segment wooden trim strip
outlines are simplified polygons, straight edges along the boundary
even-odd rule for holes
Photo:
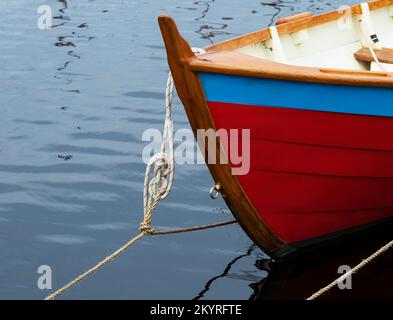
[[[336,84],[358,86],[368,86],[393,88],[393,73],[349,70],[343,70],[324,68],[304,67],[282,64],[231,51],[223,51],[221,52],[209,53],[190,59],[189,64],[192,71],[199,72],[206,72],[230,75],[254,77],[315,83]]]
[[[277,20],[276,23],[277,26],[280,25],[292,22],[298,20],[302,19],[311,18],[312,17],[312,13],[310,12],[305,12],[298,14],[283,18]]]
[[[358,76],[371,77],[369,76],[376,77],[389,77],[389,75],[387,72],[369,71],[364,71],[350,70],[340,69],[320,68],[319,71],[323,73],[334,74],[354,76]]]

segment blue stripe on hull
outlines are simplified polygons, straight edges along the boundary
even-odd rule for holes
[[[208,101],[251,105],[256,106],[279,107],[297,109],[343,113],[354,114],[380,116],[393,116],[393,88],[365,87],[308,83],[278,80],[259,78],[243,77],[206,73],[200,73],[200,78],[202,82]]]

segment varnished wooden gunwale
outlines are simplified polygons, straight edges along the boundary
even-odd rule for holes
[[[289,19],[286,23],[285,18],[281,19],[285,21],[277,26],[277,30],[280,35],[289,34],[312,27],[337,20],[347,14],[347,12],[342,10],[337,10],[313,16],[306,16],[303,18],[293,20]],[[262,42],[272,39],[268,28],[265,28],[260,30],[215,44],[206,47],[205,50],[210,51],[234,50],[252,43]],[[376,0],[374,1],[369,1],[369,7],[371,11],[379,9],[393,4],[393,0]],[[352,15],[359,15],[362,13],[360,4],[349,7]]]
[[[177,92],[185,108],[190,123],[195,135],[198,129],[216,129],[209,110],[203,89],[197,74],[191,70],[189,62],[195,57],[189,45],[181,36],[172,18],[168,16],[160,16],[158,20],[164,40],[168,57],[169,66],[173,76]],[[228,164],[220,164],[218,161],[217,164],[207,164],[212,176],[216,183],[221,185],[221,193],[226,202],[240,224],[254,242],[266,250],[268,254],[272,255],[285,246],[285,242],[272,232],[262,219],[241,186],[236,176],[232,175],[232,167]],[[221,144],[217,137],[216,154],[220,155],[222,151]],[[205,159],[207,159],[207,147],[205,150]]]
[[[197,72],[203,72],[252,77],[265,78],[280,80],[296,81],[314,83],[334,84],[360,86],[384,87],[389,88],[393,87],[393,73],[385,72],[364,71],[337,69],[306,67],[302,67],[277,63],[270,61],[231,51],[222,51],[220,52],[214,52],[194,57],[189,60],[189,64],[192,71]]]
[[[276,21],[276,25],[280,25],[289,23],[295,21],[304,19],[308,19],[312,17],[312,13],[308,11],[302,13],[293,15],[288,17],[281,18],[277,20]]]

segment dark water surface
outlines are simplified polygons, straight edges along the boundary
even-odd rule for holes
[[[142,214],[142,196],[145,167],[141,155],[144,145],[140,139],[144,130],[150,128],[162,129],[164,114],[164,90],[168,69],[163,45],[156,20],[160,12],[174,15],[184,35],[193,46],[199,47],[236,35],[255,30],[269,24],[276,18],[308,10],[317,13],[332,9],[340,4],[352,4],[356,1],[327,2],[323,1],[255,1],[121,0],[87,0],[69,1],[1,0],[0,5],[0,109],[1,113],[0,142],[0,298],[42,299],[48,292],[37,289],[37,269],[41,264],[53,267],[53,288],[61,286],[97,262],[137,233]],[[237,225],[225,228],[197,233],[143,239],[139,244],[62,297],[69,299],[191,299],[195,297],[214,299],[247,299],[253,295],[255,284],[264,280],[267,274],[255,265],[267,256],[256,248]],[[223,202],[210,200],[208,192],[213,183],[205,165],[177,166],[175,185],[170,197],[158,207],[154,223],[157,228],[173,228],[205,224],[227,219],[231,216]],[[53,7],[55,28],[44,31],[37,29],[37,9],[42,3]],[[189,128],[182,106],[177,99],[174,108],[175,129]]]

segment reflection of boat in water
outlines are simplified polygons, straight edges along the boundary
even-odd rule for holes
[[[252,285],[255,292],[250,299],[254,301],[267,300],[285,300],[289,299],[304,300],[342,275],[338,273],[339,266],[348,266],[352,268],[391,240],[393,225],[391,224],[385,227],[334,245],[330,245],[323,250],[319,250],[289,260],[276,263],[264,260],[257,261],[257,266],[269,272],[269,276],[261,282]],[[350,300],[359,299],[393,299],[393,256],[390,252],[379,257],[364,269],[352,276],[352,290],[341,290],[337,287],[319,299],[346,299]]]
[[[207,163],[212,175],[229,207],[252,240],[273,257],[281,258],[310,247],[360,231],[392,219],[393,207],[393,112],[391,105],[393,94],[393,63],[393,50],[380,48],[379,38],[384,46],[393,47],[393,0],[379,0],[352,7],[346,12],[335,11],[316,16],[306,13],[279,21],[276,27],[268,28],[208,47],[207,53],[195,55],[188,44],[181,36],[172,18],[162,15],[159,20],[167,51],[169,63],[178,93],[184,105],[191,125],[195,133],[200,129],[250,130],[250,136],[245,138],[251,145],[251,168],[248,174],[233,176],[234,163]],[[354,27],[350,29],[340,29],[339,21],[346,15]],[[221,143],[228,159],[232,147]],[[221,149],[218,145],[215,151],[219,156]]]

